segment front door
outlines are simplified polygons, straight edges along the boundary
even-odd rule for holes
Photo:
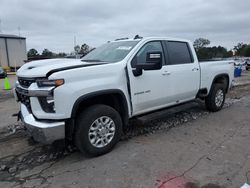
[[[137,59],[136,63],[146,63],[146,54],[149,52],[162,52],[163,56],[162,63],[163,67],[159,70],[144,70],[140,76],[135,76],[132,71],[135,66],[132,59],[131,66],[129,69],[129,75],[131,91],[131,95],[133,110],[133,115],[137,115],[145,112],[154,110],[166,105],[169,101],[168,100],[166,91],[169,84],[168,79],[167,80],[168,75],[164,68],[166,68],[165,64],[165,60],[163,47],[161,41],[152,41],[145,44],[137,53],[134,58],[138,58]]]

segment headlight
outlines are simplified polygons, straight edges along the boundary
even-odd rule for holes
[[[36,81],[38,86],[40,87],[44,87],[48,86],[48,87],[52,86],[56,86],[56,87],[60,86],[64,84],[64,79],[59,79],[55,80],[38,80]]]

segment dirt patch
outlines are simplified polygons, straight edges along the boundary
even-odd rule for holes
[[[232,88],[228,94],[227,97],[233,99],[238,99],[248,95],[250,95],[250,84],[246,85],[245,85],[234,87]]]
[[[205,184],[207,185],[199,186],[197,183],[189,182],[187,184],[186,182],[185,188],[226,188],[226,187],[216,184],[211,183]]]
[[[209,183],[201,186],[200,183],[196,182],[189,181],[188,179],[183,176],[170,176],[168,175],[161,180],[157,180],[156,187],[161,188],[227,188],[218,184],[213,183]]]
[[[59,161],[77,150],[73,147],[69,145],[68,144],[66,148],[64,142],[57,142],[51,145],[43,146],[33,142],[33,140],[27,137],[29,144],[33,146],[33,149],[16,155],[11,155],[1,158],[0,159],[0,181],[18,182],[21,184],[27,181],[28,180],[35,178],[39,178],[39,177],[43,171],[42,169],[39,173],[38,173],[27,176],[21,177],[18,176],[21,172],[26,170],[30,171],[36,167],[46,163],[51,164],[57,163]],[[19,131],[20,135],[22,131]],[[9,139],[13,139],[13,136],[12,138]]]
[[[12,90],[0,90],[0,102],[1,102],[7,99],[15,97],[14,96]]]

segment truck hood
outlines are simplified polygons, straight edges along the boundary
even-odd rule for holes
[[[44,77],[48,76],[49,73],[53,73],[53,71],[64,70],[75,68],[83,67],[88,66],[93,66],[101,63],[97,63],[91,62],[92,63],[80,61],[82,60],[80,59],[49,59],[45,60],[41,60],[29,62],[23,65],[17,72],[17,76],[20,77],[30,77],[28,78],[37,77]]]

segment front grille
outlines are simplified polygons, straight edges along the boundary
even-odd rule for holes
[[[31,109],[30,100],[29,96],[24,95],[18,92],[17,93],[19,101],[25,105],[30,113],[31,113]]]
[[[36,81],[34,78],[18,78],[18,81],[21,86],[25,88],[28,88],[30,85]]]

